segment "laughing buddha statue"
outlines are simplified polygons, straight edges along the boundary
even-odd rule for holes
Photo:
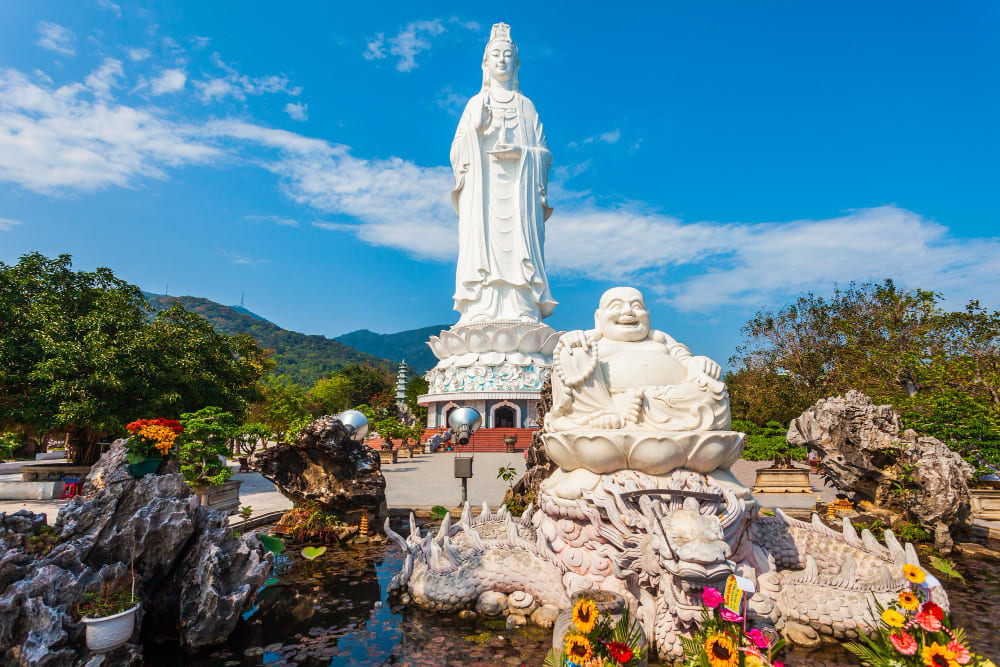
[[[548,454],[565,472],[582,468],[600,474],[629,469],[660,476],[679,468],[704,473],[728,469],[742,451],[744,434],[727,430],[731,420],[726,386],[720,379],[721,367],[708,357],[692,355],[689,349],[665,333],[650,328],[650,317],[642,293],[632,287],[616,287],[604,292],[595,315],[595,330],[566,332],[555,349],[552,377],[553,405],[545,419],[543,437]]]

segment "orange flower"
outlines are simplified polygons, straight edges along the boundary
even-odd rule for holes
[[[917,566],[908,563],[903,565],[903,573],[906,578],[913,583],[920,584],[925,580],[926,574],[923,569]]]
[[[920,599],[915,593],[910,590],[904,590],[899,592],[898,599],[900,606],[907,611],[914,611],[920,604]]]

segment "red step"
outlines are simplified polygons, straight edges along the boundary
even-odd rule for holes
[[[517,435],[518,440],[514,447],[516,452],[523,452],[530,445],[533,434],[538,428],[484,428],[475,432],[468,444],[463,446],[455,445],[453,451],[464,453],[479,452],[506,452],[506,444],[503,438],[508,435]],[[444,428],[432,428],[425,431],[420,443],[426,443],[434,434],[444,432]],[[384,441],[379,436],[366,440],[366,444],[375,449],[379,449]],[[393,445],[398,448],[401,443],[397,441]]]

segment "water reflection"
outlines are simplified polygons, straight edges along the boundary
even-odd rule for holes
[[[317,560],[309,563],[296,553],[283,557],[276,574],[280,582],[263,590],[258,610],[239,626],[228,644],[191,657],[160,646],[146,646],[146,663],[153,665],[183,665],[190,667],[257,665],[413,665],[463,665],[496,667],[500,665],[541,665],[552,638],[549,632],[531,626],[507,632],[501,620],[467,626],[451,616],[439,615],[388,603],[385,592],[389,582],[401,567],[402,557],[396,546],[374,545],[332,548]],[[1000,580],[994,563],[966,557],[958,566],[968,579],[967,584],[945,581],[955,609],[954,621],[968,630],[974,651],[995,657],[1000,651]],[[786,656],[786,665],[845,665],[858,664],[842,647],[827,645],[817,651]]]

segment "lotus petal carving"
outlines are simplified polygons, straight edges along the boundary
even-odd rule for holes
[[[551,358],[562,332],[553,332],[546,338],[544,340],[539,349],[541,353]]]
[[[491,339],[483,330],[470,329],[466,336],[466,342],[470,351],[480,353],[491,351]]]
[[[450,353],[447,348],[438,336],[431,336],[428,343],[436,357],[439,359],[443,359],[451,354]]]
[[[542,333],[538,330],[532,330],[524,333],[518,343],[517,348],[520,352],[527,353],[534,352],[540,350],[543,339]]]
[[[450,353],[454,355],[459,355],[469,352],[469,349],[462,336],[457,335],[454,331],[449,330],[447,331],[442,331],[440,336]]]
[[[560,334],[547,325],[527,323],[509,322],[457,327],[443,331],[437,336],[431,336],[428,342],[435,355],[442,360],[450,356],[462,355],[471,352],[481,354],[492,352],[507,353],[519,352],[524,355],[532,355],[539,353],[550,359]]]
[[[682,468],[701,473],[708,473],[720,467],[728,468],[739,457],[744,441],[744,433],[729,431],[686,431],[666,432],[631,430],[577,429],[543,434],[542,438],[547,453],[560,467],[568,471],[582,468],[598,474],[605,474],[624,469],[638,470],[652,475],[660,475]]]

